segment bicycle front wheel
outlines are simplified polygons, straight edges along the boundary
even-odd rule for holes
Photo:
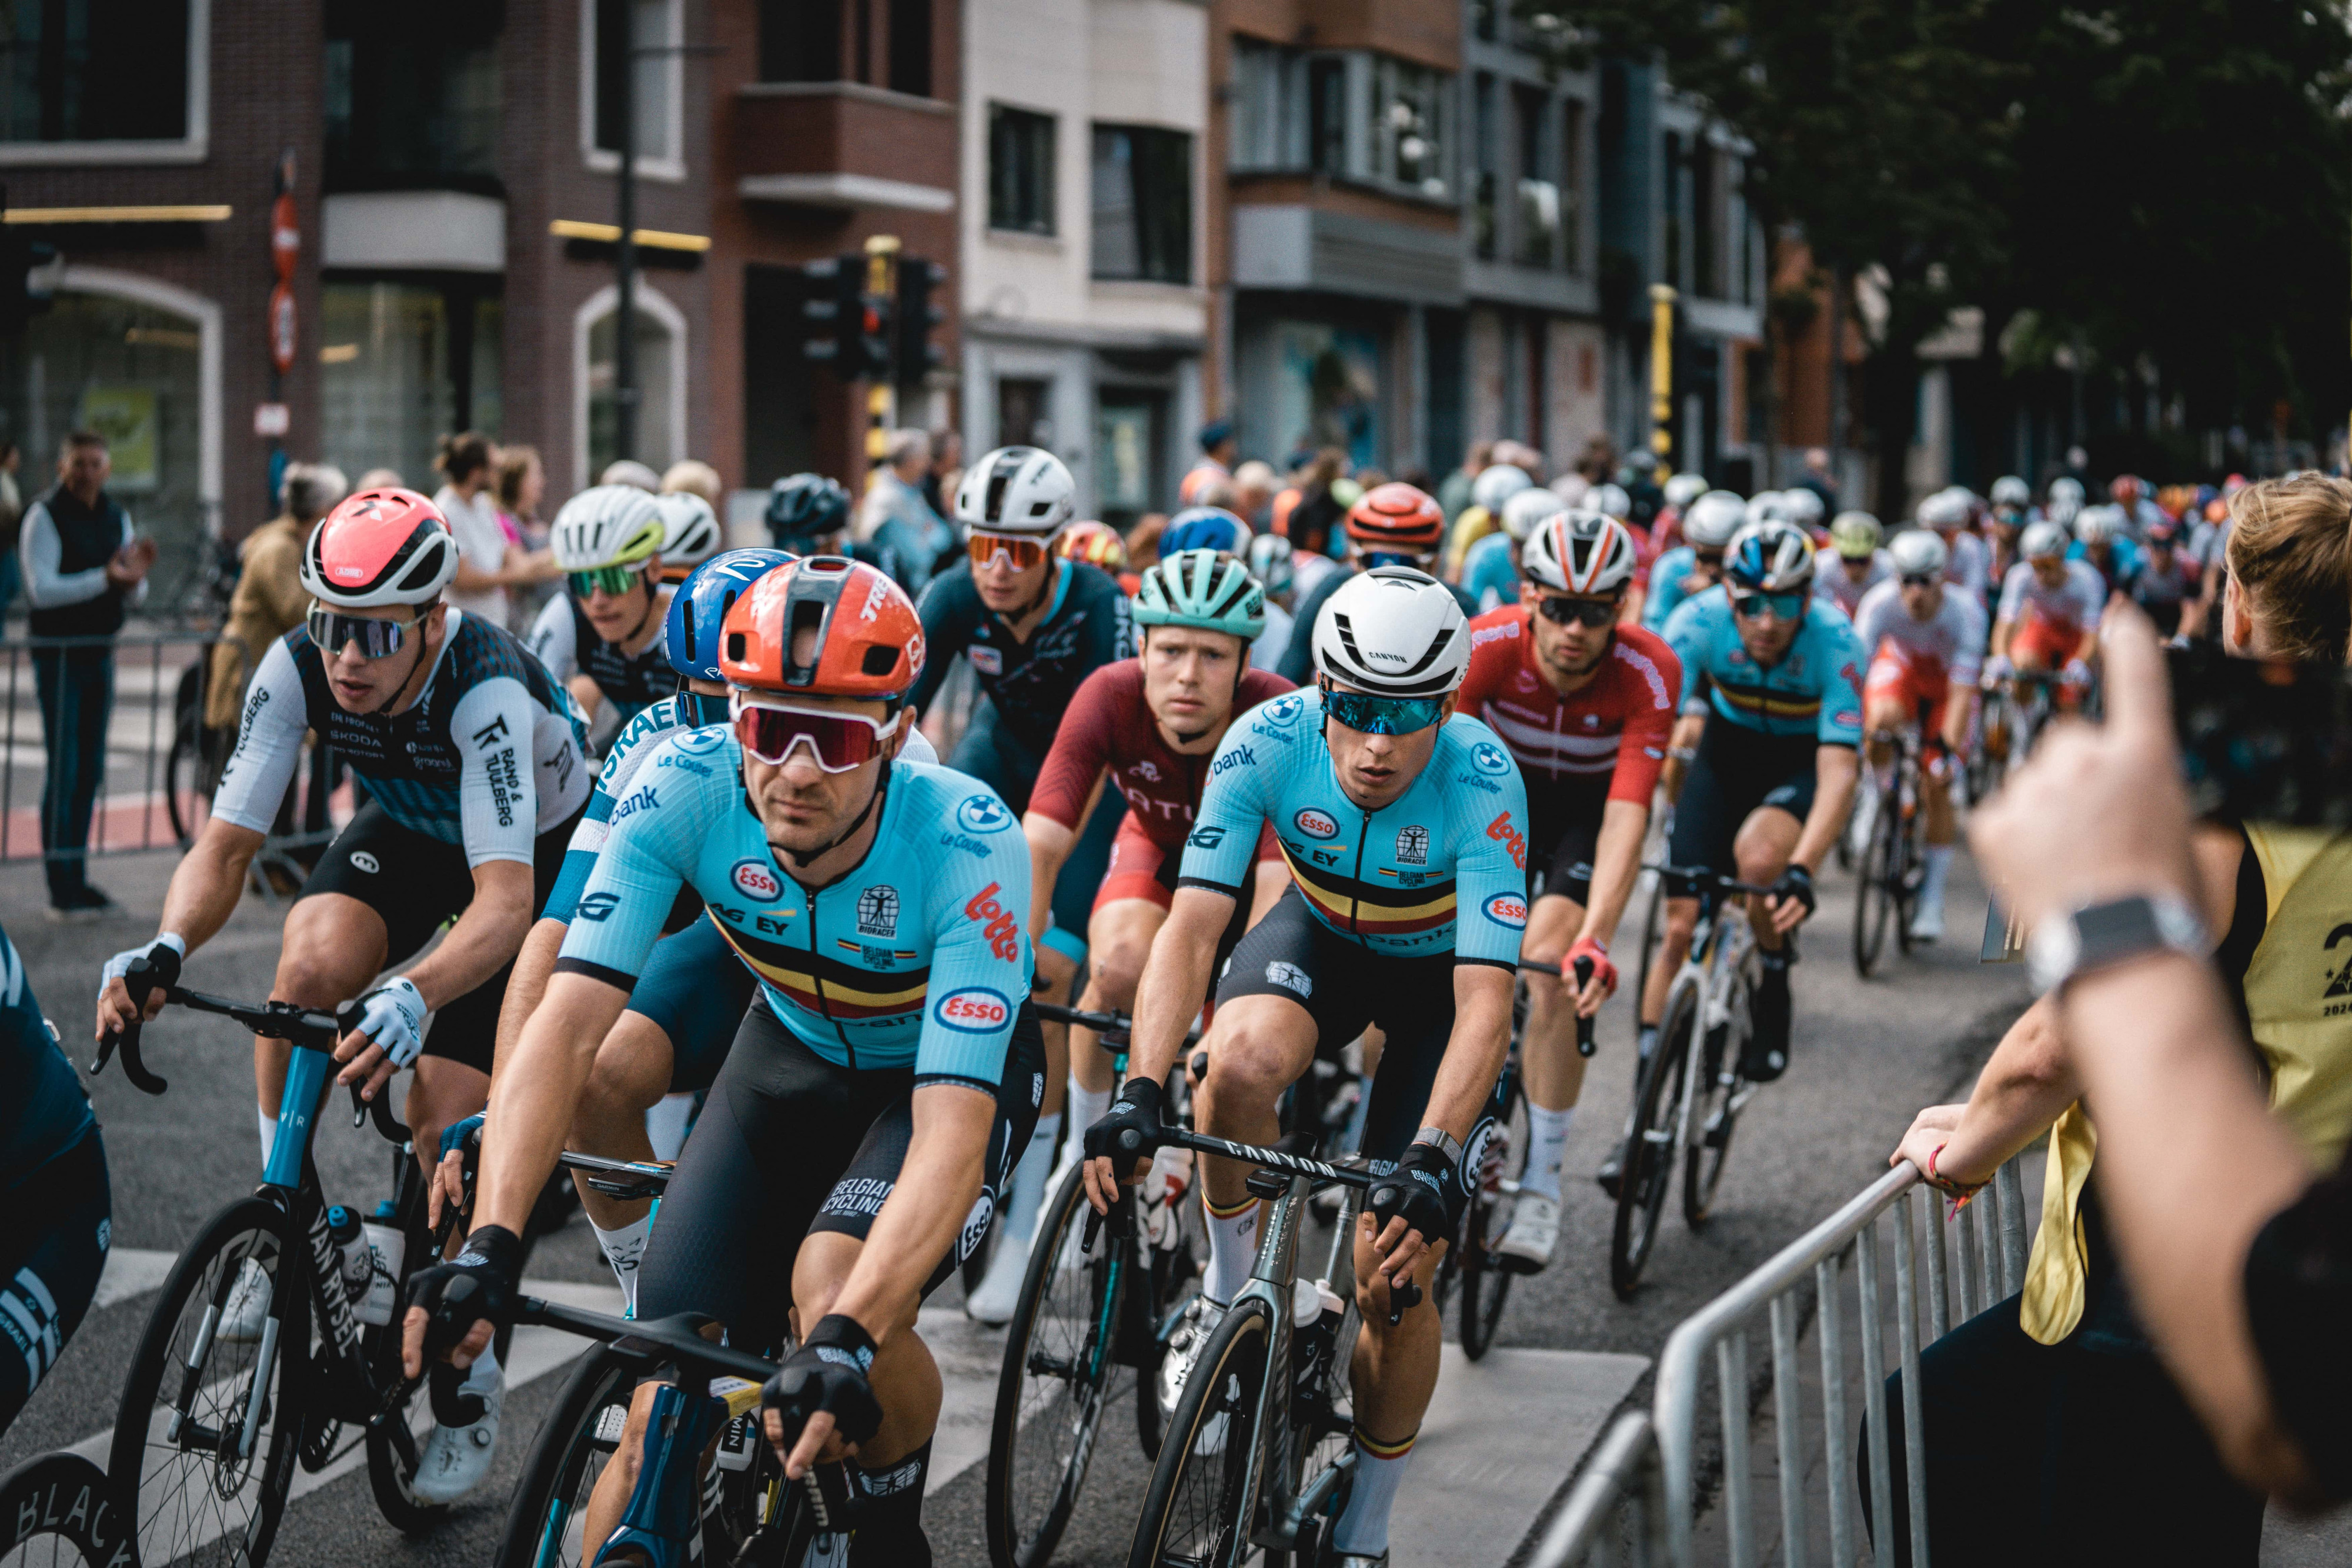
[[[497,1568],[577,1568],[593,1558],[593,1547],[583,1541],[584,1517],[597,1480],[619,1447],[636,1377],[633,1364],[602,1345],[584,1356],[569,1379],[558,1403],[538,1430],[509,1506],[505,1534],[494,1561]]]
[[[1884,951],[1888,927],[1894,913],[1896,862],[1903,827],[1898,792],[1890,789],[1883,794],[1878,808],[1877,820],[1862,861],[1855,889],[1853,956],[1859,977],[1872,978]]]
[[[1249,1460],[1257,1445],[1258,1404],[1268,1365],[1274,1325],[1264,1301],[1246,1297],[1234,1304],[1212,1333],[1185,1382],[1149,1486],[1129,1558],[1129,1568],[1236,1568],[1253,1551],[1249,1539],[1256,1500],[1248,1484]]]
[[[1481,1187],[1473,1197],[1465,1218],[1459,1248],[1460,1296],[1459,1330],[1465,1355],[1473,1360],[1481,1359],[1490,1345],[1508,1293],[1512,1272],[1498,1250],[1511,1217],[1513,1199],[1502,1190],[1504,1179],[1523,1176],[1528,1154],[1527,1101],[1515,1071],[1504,1080],[1505,1100],[1481,1164]]]
[[[17,1568],[92,1568],[132,1560],[124,1518],[108,1502],[108,1477],[89,1460],[68,1453],[52,1452],[26,1462],[0,1479],[0,1563]]]
[[[1698,985],[1686,975],[1671,990],[1655,1049],[1642,1071],[1633,1122],[1625,1145],[1612,1233],[1610,1280],[1619,1300],[1632,1300],[1651,1250],[1672,1181],[1678,1122],[1700,1009]]]

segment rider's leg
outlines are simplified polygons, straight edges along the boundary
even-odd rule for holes
[[[1302,1003],[1276,996],[1251,993],[1220,1000],[1211,1032],[1208,1073],[1193,1103],[1200,1130],[1211,1135],[1249,1145],[1268,1145],[1280,1136],[1277,1100],[1310,1067],[1318,1034],[1315,1017]],[[1203,1291],[1213,1301],[1228,1303],[1247,1281],[1256,1245],[1260,1206],[1244,1189],[1249,1168],[1223,1158],[1205,1159],[1202,1180],[1212,1255]]]
[[[1754,1026],[1745,1071],[1751,1080],[1768,1081],[1784,1071],[1790,1048],[1791,1011],[1788,970],[1794,958],[1794,946],[1774,927],[1762,898],[1750,896],[1748,912],[1762,966],[1754,1002]],[[1802,830],[1801,819],[1777,805],[1757,807],[1744,821],[1734,843],[1738,879],[1755,885],[1770,885],[1787,867]]]
[[[1088,936],[1090,974],[1082,1006],[1088,1010],[1127,1011],[1131,1006],[1139,977],[1154,939],[1167,917],[1167,905],[1146,897],[1124,896],[1098,904],[1091,916]],[[1111,1053],[1101,1049],[1097,1032],[1072,1027],[1069,1126],[1078,1134],[1106,1113],[1114,1089]]]
[[[916,1311],[911,1305],[877,1348],[867,1377],[884,1414],[873,1437],[858,1446],[856,1463],[876,1469],[896,1464],[930,1439],[943,1398],[943,1382],[935,1360],[915,1329]],[[796,1332],[806,1332],[824,1318],[848,1281],[865,1243],[841,1232],[817,1231],[809,1235],[801,1247],[793,1272],[793,1300]]]
[[[287,915],[271,998],[329,1010],[362,993],[386,963],[386,924],[377,910],[355,897],[335,893],[319,893],[299,898]],[[268,1157],[291,1048],[286,1040],[256,1037],[254,1058],[264,1157]]]
[[[668,1092],[674,1055],[669,1036],[646,1015],[625,1009],[599,1048],[573,1114],[566,1146],[579,1152],[615,1160],[649,1161],[656,1156],[645,1115]],[[575,1172],[572,1178],[592,1229],[622,1289],[626,1308],[635,1311],[637,1276],[650,1233],[650,1200],[618,1198],[596,1190],[583,1173]]]
[[[1653,957],[1641,1003],[1640,1022],[1644,1030],[1655,1030],[1662,1020],[1667,995],[1674,977],[1688,956],[1698,921],[1699,901],[1694,897],[1669,897],[1666,902],[1659,952]]]
[[[1528,1015],[1522,1040],[1522,1061],[1528,1101],[1529,1146],[1521,1187],[1553,1199],[1559,1198],[1559,1165],[1573,1111],[1580,1096],[1586,1063],[1574,1046],[1576,1009],[1572,981],[1535,968],[1521,970],[1528,988]],[[1537,900],[1530,913],[1522,952],[1531,963],[1559,966],[1586,915],[1583,904],[1568,896],[1547,895]]]

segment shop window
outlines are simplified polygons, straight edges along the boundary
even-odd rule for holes
[[[682,79],[682,0],[585,0],[586,101],[591,166],[615,167],[624,135],[623,104],[625,88],[634,91],[635,155],[646,173],[659,177],[683,178],[681,87]]]
[[[470,429],[495,436],[502,427],[502,302],[494,292],[496,279],[468,277],[444,282],[330,277],[322,285],[319,339],[322,455],[353,477],[378,465],[394,469],[415,488],[432,490],[432,463],[442,434]]]
[[[1159,461],[1167,398],[1158,392],[1104,389],[1098,407],[1095,469],[1097,513],[1104,521],[1123,531],[1134,526],[1161,493]]]
[[[997,445],[1052,446],[1053,434],[1049,408],[1050,383],[1043,379],[1004,378],[998,380],[996,400],[998,425]]]
[[[1279,451],[1306,451],[1337,445],[1358,468],[1383,461],[1380,396],[1382,363],[1379,339],[1371,331],[1310,321],[1278,321],[1273,326],[1279,370],[1275,405]]]
[[[194,102],[205,63],[190,42],[204,36],[195,24],[209,17],[204,0],[0,0],[0,144],[100,144],[187,142],[202,139],[201,109]]]
[[[992,228],[1047,235],[1055,235],[1055,117],[992,103],[989,125],[989,224]]]
[[[637,393],[634,450],[625,454],[660,471],[685,455],[683,388],[677,377],[685,361],[685,319],[673,304],[640,282],[636,291],[635,350]],[[581,314],[584,326],[579,365],[583,392],[582,447],[586,458],[582,483],[624,455],[619,448],[616,393],[617,310],[614,291],[608,287],[593,298]]]
[[[1094,128],[1092,277],[1103,279],[1129,279],[1182,284],[1192,280],[1192,136],[1187,133],[1153,128],[1098,125]]]

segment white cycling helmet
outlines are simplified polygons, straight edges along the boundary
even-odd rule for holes
[[[1705,476],[1696,473],[1686,472],[1675,475],[1667,480],[1664,487],[1664,498],[1666,505],[1681,510],[1707,491],[1709,487]]]
[[[2015,476],[2002,476],[1994,481],[1990,493],[1990,502],[1995,506],[2025,506],[2031,503],[2031,489],[2024,478]]]
[[[1819,528],[1825,515],[1825,507],[1820,497],[1811,489],[1800,486],[1782,492],[1780,499],[1787,519],[1809,528]]]
[[[656,554],[666,554],[667,520],[664,507],[655,496],[630,485],[616,483],[596,486],[578,493],[564,503],[551,526],[550,541],[556,566],[567,572],[586,571],[612,566],[633,566]]]
[[[1914,528],[1899,532],[1887,547],[1893,567],[1898,575],[1907,577],[1925,575],[1942,576],[1948,560],[1948,550],[1941,538],[1931,530]]]
[[[1594,509],[1572,509],[1548,519],[1528,541],[1521,554],[1521,571],[1525,580],[1564,593],[1596,596],[1612,593],[1632,579],[1639,556],[1629,530],[1616,519]]]
[[[2066,528],[2057,521],[2046,520],[2031,525],[2023,530],[2019,546],[2021,557],[2027,560],[2063,558],[2068,547],[2069,536]]]
[[[1524,469],[1510,464],[1495,464],[1483,470],[1474,480],[1472,490],[1473,503],[1492,512],[1497,512],[1511,497],[1531,486],[1534,482]]]
[[[2044,508],[2045,517],[2070,529],[2081,513],[2082,507],[2078,501],[2053,498]]]
[[[1632,506],[1630,495],[1623,487],[1614,483],[1606,483],[1593,487],[1585,498],[1583,505],[1586,509],[1596,511],[1622,521],[1630,516]]]
[[[1570,510],[1569,504],[1549,489],[1531,486],[1513,495],[1505,502],[1500,514],[1502,528],[1513,541],[1525,542],[1544,520]]]
[[[666,573],[677,569],[691,569],[719,552],[723,541],[719,519],[708,500],[691,492],[674,492],[656,497],[664,517],[665,529],[660,549]]]
[[[1787,521],[1790,516],[1784,496],[1780,492],[1768,490],[1752,496],[1746,504],[1745,519],[1749,525],[1777,520]]]
[[[1570,470],[1554,477],[1549,486],[1549,489],[1570,506],[1580,505],[1592,488],[1591,483],[1575,470]]]
[[[1946,489],[1930,496],[1919,503],[1916,519],[1921,526],[1940,530],[1957,528],[1968,523],[1970,511],[1969,499],[1966,493],[1953,489]]]
[[[2079,509],[2085,497],[2084,489],[2081,482],[2071,476],[2061,476],[2051,482],[2048,492],[2050,501],[2053,506],[2062,503],[2070,503]]]
[[[1322,674],[1369,694],[1402,697],[1444,695],[1458,687],[1467,669],[1470,650],[1465,618],[1451,590],[1435,579],[1412,568],[1388,565],[1348,578],[1326,601],[1314,626],[1312,647]]]
[[[2074,529],[2075,537],[2087,546],[2113,541],[2123,530],[2125,519],[2121,507],[2108,505],[2084,507],[2074,521]]]
[[[1031,446],[1006,446],[990,452],[964,471],[954,499],[955,519],[965,526],[999,533],[1048,538],[1058,533],[1074,516],[1075,483],[1067,467],[1051,453]]]
[[[1809,537],[1802,528],[1783,519],[1748,524],[1726,550],[1725,579],[1733,588],[1773,593],[1799,591],[1810,588],[1814,577],[1814,552]]]
[[[1685,511],[1681,523],[1684,538],[1696,549],[1725,549],[1746,521],[1747,504],[1736,494],[1723,489],[1706,492]]]

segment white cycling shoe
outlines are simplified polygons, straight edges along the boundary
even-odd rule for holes
[[[1540,1194],[1522,1190],[1517,1199],[1510,1222],[1496,1249],[1505,1269],[1512,1273],[1531,1274],[1542,1271],[1549,1262],[1557,1244],[1559,1226],[1559,1201]]]
[[[1945,912],[1941,900],[1931,903],[1923,897],[1916,907],[1908,927],[1908,935],[1914,942],[1933,943],[1941,939],[1945,926]]]
[[[965,1311],[974,1321],[995,1327],[1008,1322],[1016,1311],[1028,1260],[1029,1243],[1002,1236],[980,1286],[966,1299]]]
[[[270,1278],[256,1259],[246,1259],[223,1306],[215,1337],[223,1343],[242,1344],[257,1343],[261,1337],[272,1301],[273,1289]]]
[[[1207,1342],[1228,1310],[1226,1306],[1212,1301],[1204,1294],[1192,1297],[1187,1303],[1162,1354],[1157,1375],[1157,1394],[1163,1414],[1172,1415],[1191,1373]]]
[[[486,1478],[495,1454],[503,1394],[502,1385],[488,1393],[482,1416],[471,1425],[458,1427],[436,1427],[423,1447],[411,1490],[417,1501],[430,1505],[444,1505],[457,1501],[477,1489]]]

